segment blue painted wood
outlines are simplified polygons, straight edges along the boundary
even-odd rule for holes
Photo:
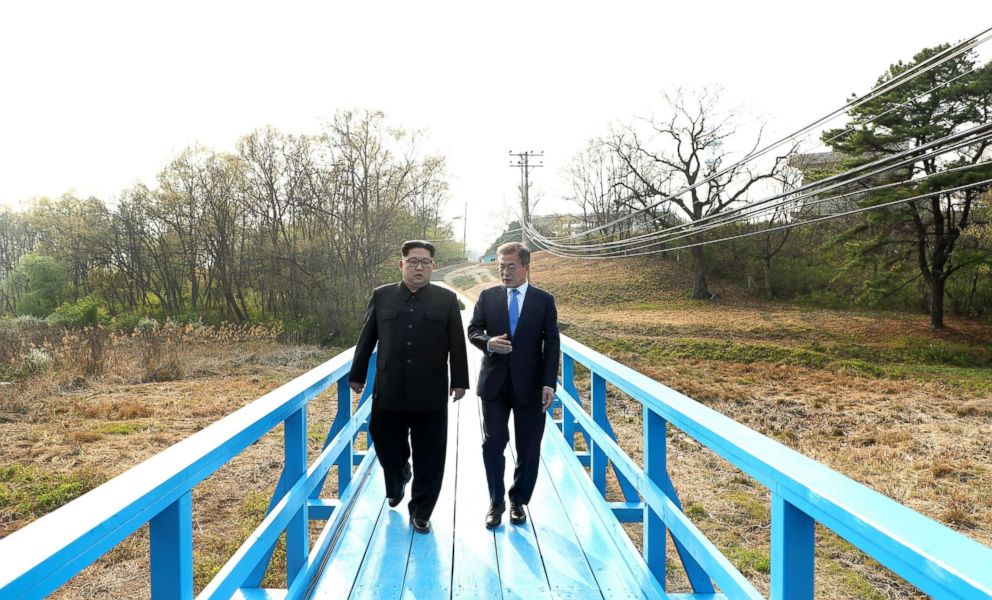
[[[535,492],[528,507],[529,516],[553,597],[558,598],[602,598],[597,581],[583,553],[583,549],[575,535],[571,521],[576,516],[569,508],[572,498],[565,501],[560,497],[546,466],[542,460]],[[546,430],[545,435],[550,437],[553,432]],[[543,440],[542,445],[549,443]]]
[[[308,500],[308,516],[310,520],[327,521],[331,516],[341,505],[340,499],[317,498]]]
[[[608,502],[607,505],[613,513],[616,519],[622,523],[642,523],[644,518],[645,504],[642,502]]]
[[[287,591],[283,589],[253,588],[241,588],[234,593],[231,600],[285,600],[287,597]]]
[[[771,599],[776,600],[811,600],[814,595],[814,521],[807,515],[777,494],[773,494],[771,513],[772,523],[771,552],[772,567],[771,572]]]
[[[152,599],[191,599],[193,595],[193,543],[192,520],[192,498],[190,493],[186,493],[150,521],[150,570]]]
[[[636,597],[664,598],[663,590],[657,585],[641,585],[647,568],[636,565],[643,562],[625,534],[617,537],[615,529],[606,524],[611,522],[622,530],[621,526],[606,507],[595,487],[581,466],[573,458],[565,440],[546,431],[542,446],[542,462],[557,493],[574,534],[583,551],[583,555],[605,599],[625,599]]]
[[[662,488],[668,477],[667,470],[667,446],[666,421],[659,416],[646,408],[643,411],[643,462],[645,476],[656,485]],[[658,511],[645,502],[642,551],[648,568],[663,589],[666,589],[666,557],[667,529]]]
[[[298,481],[306,475],[307,462],[307,430],[306,405],[286,420],[284,427],[284,473],[288,481]],[[309,551],[309,522],[307,510],[308,502],[304,501],[293,513],[285,529],[287,582],[291,583],[304,565]],[[326,472],[317,477],[317,481],[311,484],[315,488],[322,484],[326,476]],[[344,447],[350,447],[349,443]]]
[[[485,528],[484,521],[489,505],[488,490],[482,456],[482,429],[480,413],[480,402],[478,398],[466,396],[461,402],[459,417],[457,471],[455,485],[456,498],[452,585],[452,598],[474,600],[485,598],[501,597],[501,592],[494,534]],[[476,369],[470,369],[474,384]]]
[[[388,502],[381,505],[382,512],[377,522],[371,538],[368,543],[366,554],[356,578],[354,587],[349,599],[374,600],[381,598],[397,598],[401,595],[414,533],[410,525],[407,510],[408,495],[397,507],[389,507]]]
[[[567,354],[563,354],[561,360],[562,369],[561,384],[574,398],[579,398],[579,394],[575,387],[574,378],[574,359]],[[575,420],[571,415],[567,407],[562,406],[562,424],[561,429],[563,437],[566,442],[570,447],[574,448],[575,426]]]
[[[528,515],[527,521],[520,525],[504,525],[494,530],[501,585],[504,600],[514,599],[543,598],[550,600],[551,590],[542,556],[533,529],[533,515],[526,505],[525,510]],[[515,427],[511,418],[509,430],[510,437],[506,452],[507,456],[507,468],[504,472],[504,485],[507,490],[512,484],[513,466],[516,460],[515,447]],[[535,486],[535,493],[539,493]]]
[[[268,555],[268,550],[293,518],[297,511],[308,502],[310,493],[330,468],[345,446],[350,444],[354,434],[361,422],[367,419],[371,408],[370,404],[365,404],[356,411],[355,418],[342,429],[331,444],[323,450],[306,474],[297,481],[229,560],[204,590],[206,597],[216,596],[227,597],[240,587],[251,587],[244,584],[258,563]]]
[[[293,600],[308,597],[316,584],[317,577],[328,558],[333,541],[339,539],[350,518],[357,510],[358,499],[370,477],[373,468],[377,463],[374,452],[370,452],[366,460],[358,466],[353,475],[353,483],[346,490],[339,500],[340,508],[334,511],[319,534],[309,555],[303,572],[288,589],[287,598]]]
[[[432,515],[432,533],[428,535],[414,535],[406,568],[407,574],[403,584],[402,597],[410,600],[429,598],[449,598],[451,593],[452,567],[452,557],[455,529],[454,517],[456,508],[455,493],[455,484],[458,459],[458,424],[461,410],[470,400],[466,398],[449,406],[446,457],[441,493]]]
[[[342,500],[347,509],[335,513],[322,531],[314,547],[324,553],[316,556],[312,553],[308,577],[302,576],[290,587],[289,598],[311,597],[315,599],[340,599],[348,596],[352,589],[377,521],[383,510],[385,490],[381,472],[373,451],[369,453],[366,459],[355,473],[355,478]],[[301,585],[301,581],[309,580],[310,585]]]
[[[562,350],[584,364],[595,364],[597,371],[623,391],[763,484],[779,493],[788,501],[926,593],[943,598],[979,598],[992,597],[992,550],[867,488],[796,452],[607,357],[563,336]]]
[[[352,443],[344,451],[336,462],[338,479],[338,495],[340,496],[350,483],[352,476],[353,466],[359,464],[363,457],[355,457]],[[353,412],[352,405],[352,392],[347,382],[343,379],[338,383],[337,390],[337,398],[338,402],[337,413],[348,418],[350,421]]]
[[[591,374],[590,405],[590,412],[595,426],[591,429],[586,425],[587,432],[590,436],[591,466],[590,473],[594,484],[604,498],[606,494],[606,476],[607,458],[601,447],[600,440],[602,436],[594,435],[594,430],[601,433],[605,428],[608,421],[606,407],[606,380],[594,370]],[[572,414],[577,420],[580,415]]]
[[[760,598],[761,596],[672,501],[661,488],[645,477],[643,472],[608,435],[597,427],[590,416],[579,410],[576,403],[560,388],[558,392],[563,402],[573,407],[577,419],[587,430],[597,446],[621,469],[625,472],[646,502],[661,515],[674,539],[682,543],[688,552],[703,568],[706,573],[725,591],[732,593],[735,598]],[[617,525],[616,535],[626,538],[625,532]],[[647,576],[654,585],[660,585],[647,570]]]

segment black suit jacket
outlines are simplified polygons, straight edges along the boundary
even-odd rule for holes
[[[492,337],[509,333],[509,318],[505,286],[490,287],[481,293],[468,328],[469,341],[485,353],[478,382],[478,395],[485,400],[494,399],[500,392],[506,378],[510,377],[518,401],[540,404],[542,388],[547,386],[555,389],[560,358],[560,340],[554,296],[529,283],[515,333],[511,340],[513,352],[503,355],[487,351],[487,342]]]
[[[451,387],[468,389],[469,382],[466,347],[458,301],[453,291],[430,284],[413,294],[402,281],[374,289],[366,312],[364,324],[357,343],[348,381],[365,383],[370,355],[378,342],[377,364],[373,392],[373,406],[380,409],[404,411],[439,410],[446,406],[449,393],[448,364],[450,359]]]

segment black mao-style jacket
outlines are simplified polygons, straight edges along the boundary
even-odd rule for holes
[[[349,381],[365,383],[370,355],[378,342],[376,373],[373,391],[373,407],[384,410],[407,411],[437,410],[446,407],[449,394],[449,362],[451,375],[450,388],[468,388],[469,382],[465,339],[457,297],[452,291],[430,284],[413,293],[402,281],[374,289],[366,312],[364,324],[357,343]]]

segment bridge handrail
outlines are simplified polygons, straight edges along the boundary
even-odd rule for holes
[[[772,598],[812,597],[813,523],[818,521],[921,590],[936,597],[969,598],[992,597],[992,550],[805,456],[564,335],[561,342],[564,361],[575,360],[643,405],[646,429],[651,415],[666,420],[767,487],[772,493]],[[739,595],[752,597],[756,591],[732,573],[726,573],[727,562],[666,495],[667,470],[662,477],[649,477],[619,446],[603,428],[605,415],[605,385],[601,420],[587,415],[574,395],[574,383],[564,377],[558,394],[566,410],[590,438],[593,463],[598,453],[606,454],[631,482],[655,514],[661,516],[673,532],[725,591],[735,590]],[[663,562],[651,570],[664,582]],[[664,425],[660,430],[664,447]],[[599,470],[606,468],[601,458]]]
[[[365,403],[321,455],[314,467],[306,470],[306,433],[304,412],[307,402],[335,383],[345,386],[354,352],[353,347],[96,488],[0,540],[0,588],[8,598],[37,597],[52,592],[146,523],[151,523],[152,597],[192,597],[191,489],[275,427],[285,423],[287,430],[287,466],[295,462],[300,473],[290,475],[289,486],[312,489],[322,480],[333,459],[348,447],[370,403]],[[271,535],[271,521],[278,520],[285,529],[289,506],[302,513],[306,497],[287,494],[248,541],[262,541]],[[289,433],[292,424],[297,440],[290,450]],[[215,585],[226,589],[234,579],[228,577]],[[188,537],[186,544],[179,543],[182,536]]]

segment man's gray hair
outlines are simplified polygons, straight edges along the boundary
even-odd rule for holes
[[[526,246],[519,242],[508,242],[501,245],[497,248],[497,255],[517,254],[522,265],[528,266],[530,262],[531,252]]]

